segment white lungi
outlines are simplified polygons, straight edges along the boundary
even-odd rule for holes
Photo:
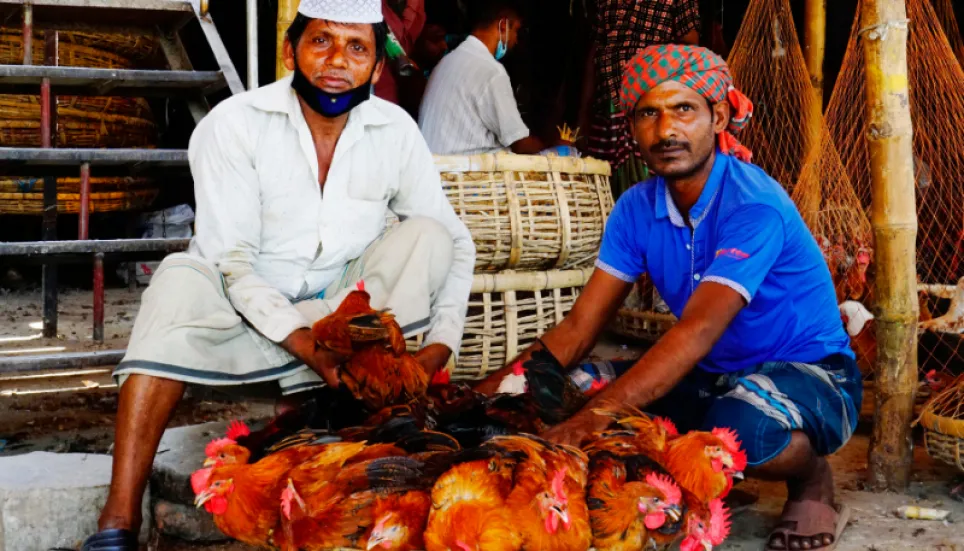
[[[159,266],[143,295],[126,356],[113,373],[120,385],[133,373],[213,386],[239,385],[278,380],[284,395],[324,386],[322,379],[312,370],[261,334],[239,316],[227,296],[223,279],[214,263],[198,256],[179,253],[168,256]],[[433,303],[450,270],[453,257],[453,240],[446,228],[432,219],[417,217],[408,219],[388,230],[366,250],[363,256],[346,264],[343,275],[314,299],[297,302],[294,306],[311,322],[317,321],[333,311],[361,279],[371,297],[372,308],[390,308],[407,338],[429,330]]]

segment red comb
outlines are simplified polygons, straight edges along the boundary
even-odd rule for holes
[[[359,291],[365,291],[365,287],[364,280],[359,280],[356,284],[356,289]]]
[[[240,438],[249,436],[251,432],[248,426],[243,422],[239,420],[233,420],[229,425],[226,432],[226,438],[236,441]]]
[[[458,546],[461,551],[474,551],[471,547],[464,542],[460,540],[456,542],[457,548]]]
[[[714,546],[721,545],[728,536],[731,528],[730,515],[728,510],[720,499],[714,499],[709,504],[710,511],[709,532],[710,540]]]
[[[680,505],[682,496],[680,488],[668,475],[662,475],[652,472],[646,476],[645,481],[648,485],[662,492],[666,501],[673,505]]]
[[[731,453],[731,457],[733,458],[733,471],[743,472],[747,468],[748,462],[747,453],[743,450],[739,450]]]
[[[211,441],[205,448],[205,455],[210,458],[214,458],[225,446],[236,444],[235,440],[228,438],[219,438]]]
[[[667,436],[675,437],[679,435],[678,429],[675,425],[670,419],[662,417],[656,417],[654,420],[665,432]]]
[[[520,376],[525,374],[525,370],[521,361],[517,361],[516,363],[512,365],[512,369],[513,375]]]
[[[430,385],[445,385],[450,383],[451,379],[451,374],[444,368],[437,371],[433,376]]]
[[[937,369],[932,369],[926,373],[925,377],[930,379],[935,377],[937,373],[936,370]]]
[[[555,472],[551,484],[552,491],[556,498],[565,501],[566,497],[564,487],[564,480],[568,470],[564,467]]]
[[[203,468],[192,473],[190,480],[192,489],[196,495],[199,494],[208,488],[211,477],[213,473],[213,468]]]
[[[741,449],[741,444],[735,431],[728,428],[714,428],[711,433],[721,440],[725,446],[730,452],[735,453]]]

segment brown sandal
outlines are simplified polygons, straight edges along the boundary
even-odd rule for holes
[[[766,551],[834,551],[844,530],[848,523],[851,511],[848,506],[831,507],[819,501],[806,500],[804,501],[787,501],[781,516],[781,523],[769,534],[766,546]],[[833,526],[832,531],[827,531],[827,526]],[[790,538],[795,538],[792,544]]]

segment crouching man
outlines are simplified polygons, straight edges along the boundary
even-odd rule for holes
[[[114,372],[121,384],[110,494],[99,521],[100,532],[86,541],[83,550],[136,550],[141,498],[163,430],[188,383],[231,386],[276,380],[285,394],[337,383],[340,358],[316,344],[310,333],[311,324],[331,312],[362,279],[375,308],[391,308],[407,336],[425,333],[424,346],[416,357],[430,375],[447,363],[461,340],[476,253],[470,235],[446,199],[432,157],[414,121],[399,107],[369,95],[384,68],[386,29],[379,0],[302,0],[298,16],[287,33],[283,55],[294,76],[224,101],[199,124],[189,144],[190,164],[196,185],[197,233],[187,254],[173,254],[160,265],[143,297],[127,355]],[[385,232],[387,213],[394,212],[403,222]]]
[[[704,48],[663,44],[645,48],[626,66],[620,98],[646,162],[657,176],[630,189],[619,199],[607,225],[595,272],[567,318],[533,347],[545,347],[562,365],[570,366],[588,353],[637,280],[645,272],[679,320],[633,367],[602,390],[582,411],[548,432],[550,440],[576,444],[609,422],[591,411],[607,404],[629,404],[672,419],[683,430],[729,427],[737,431],[748,455],[751,475],[786,482],[790,494],[780,523],[768,540],[768,550],[819,549],[833,546],[840,517],[834,503],[832,472],[825,457],[845,445],[855,428],[862,397],[861,376],[839,317],[831,276],[817,244],[782,186],[749,161],[750,154],[730,133],[747,124],[753,105],[734,88],[724,60]],[[506,370],[482,384],[480,391],[494,392]]]

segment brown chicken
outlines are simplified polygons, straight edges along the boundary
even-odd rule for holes
[[[505,506],[513,520],[513,527],[519,534],[522,548],[555,551],[586,551],[591,543],[591,530],[585,496],[587,480],[587,456],[579,450],[566,446],[559,446],[529,435],[495,437],[482,446],[501,454],[519,457],[512,473],[512,488],[505,500]]]
[[[404,336],[393,315],[385,311],[376,311],[369,306],[370,297],[360,281],[359,289],[350,293],[333,313],[315,323],[312,332],[318,343],[348,358],[340,370],[340,380],[344,387],[371,411],[380,411],[387,407],[406,404],[424,397],[429,383],[429,377],[417,360],[407,352]]]
[[[706,504],[687,498],[687,502],[693,502],[686,516],[686,535],[680,544],[680,551],[710,551],[723,543],[729,534],[731,525],[728,511],[721,499],[715,499]]]
[[[377,486],[374,473],[387,461],[394,463],[406,459],[398,456],[379,456],[390,451],[390,445],[368,447],[364,442],[327,444],[324,452],[299,465],[287,473],[287,482],[275,504],[276,510],[280,502],[281,528],[275,538],[275,545],[285,551],[305,550],[309,551],[343,547],[357,548],[362,538],[373,524],[372,508],[376,495],[372,488]]]
[[[291,463],[281,456],[269,456],[253,464],[228,464],[201,469],[192,475],[192,485],[196,494],[195,505],[204,508],[213,515],[215,524],[226,535],[249,545],[267,546],[273,544],[272,538],[279,519],[278,504],[283,487],[284,477],[291,468]]]
[[[714,499],[725,497],[732,488],[734,477],[742,477],[742,471],[747,467],[747,458],[736,435],[732,430],[716,428],[711,432],[690,432],[670,440],[663,455],[658,462],[673,478],[682,489],[691,493],[702,503],[708,503]]]
[[[650,547],[651,543],[660,546],[664,535],[658,532],[666,527],[677,524],[681,519],[681,490],[669,477],[652,472],[642,479],[632,476],[623,461],[607,454],[592,458],[588,499],[593,536],[593,548],[599,551],[634,551]],[[666,539],[675,539],[675,533],[665,534]]]
[[[426,551],[517,551],[522,547],[522,537],[514,527],[514,520],[506,506],[506,500],[512,488],[512,475],[517,459],[506,455],[496,455],[492,457],[469,461],[456,465],[441,476],[434,485],[431,492],[432,504],[424,537]]]
[[[362,548],[369,551],[381,548],[387,551],[414,551],[426,549],[423,536],[432,502],[428,491],[414,490],[406,492],[377,496],[372,508],[373,527],[364,539]]]
[[[837,292],[837,298],[838,304],[847,300],[863,301],[869,304],[873,302],[872,291],[872,286],[868,281],[868,270],[872,262],[873,249],[863,246],[859,246],[853,262],[845,272],[835,277],[834,281]]]

